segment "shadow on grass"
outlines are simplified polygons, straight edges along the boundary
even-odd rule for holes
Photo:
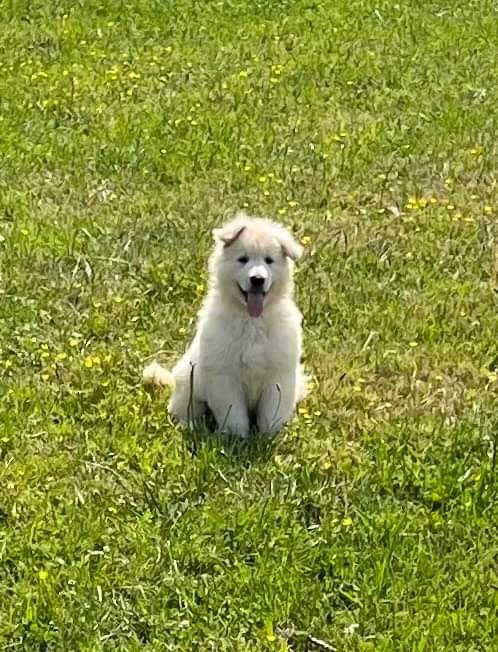
[[[184,428],[182,432],[187,447],[193,457],[198,456],[200,451],[207,448],[212,451],[236,461],[244,463],[267,461],[272,458],[277,438],[268,434],[257,432],[256,428],[252,428],[247,438],[242,438],[229,434],[217,432],[213,421],[209,418],[197,425],[195,429]]]

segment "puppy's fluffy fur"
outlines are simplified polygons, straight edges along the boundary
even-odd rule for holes
[[[199,315],[197,330],[192,344],[170,373],[154,362],[144,370],[144,381],[157,384],[174,384],[174,391],[169,406],[170,415],[191,426],[203,415],[208,407],[214,416],[219,430],[246,437],[253,421],[260,431],[274,433],[292,418],[298,401],[304,397],[306,381],[300,362],[301,350],[301,315],[293,299],[292,264],[301,254],[302,248],[284,227],[269,220],[238,214],[234,220],[213,232],[216,244],[209,261],[210,280],[208,292]]]

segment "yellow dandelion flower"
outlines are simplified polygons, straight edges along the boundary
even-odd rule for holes
[[[45,582],[48,578],[48,572],[45,570],[40,570],[38,573],[38,577],[41,581]]]
[[[267,179],[266,176],[259,176],[258,179],[259,182],[262,183],[266,183]]]
[[[491,206],[487,205],[485,205],[483,210],[486,215],[488,215],[492,214],[493,211]]]
[[[311,237],[306,235],[301,238],[301,244],[306,245],[308,245],[311,241]]]
[[[83,363],[85,367],[85,368],[90,369],[94,366],[93,358],[91,356],[87,356],[89,357],[86,357]]]
[[[55,359],[58,361],[62,361],[66,359],[67,358],[67,354],[64,352],[60,352],[56,354]]]
[[[348,528],[350,528],[353,524],[353,522],[351,518],[349,517],[345,517],[342,522],[343,527]]]
[[[47,374],[41,374],[41,379],[45,382],[49,379],[49,375]]]
[[[80,341],[75,338],[70,338],[69,342],[69,346],[73,348],[78,346]]]

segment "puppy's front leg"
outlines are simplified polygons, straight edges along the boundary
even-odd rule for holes
[[[280,430],[293,416],[295,408],[295,386],[296,382],[295,375],[291,374],[282,374],[284,380],[276,378],[269,379],[265,387],[258,405],[257,414],[258,431],[274,434]]]
[[[210,378],[210,385],[207,389],[208,405],[212,412],[216,420],[219,432],[227,432],[242,437],[247,437],[249,430],[249,419],[247,406],[240,383],[236,380],[228,376],[218,376]]]

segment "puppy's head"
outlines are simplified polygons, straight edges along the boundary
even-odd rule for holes
[[[293,262],[302,254],[302,248],[283,226],[262,218],[252,218],[239,213],[233,221],[213,232],[216,243],[215,248],[210,260],[210,271],[217,288],[223,296],[234,301],[252,317],[257,318],[262,314],[266,307],[292,292],[292,274]]]

